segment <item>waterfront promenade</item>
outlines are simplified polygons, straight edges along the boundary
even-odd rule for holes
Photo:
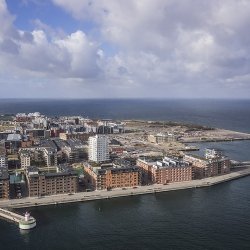
[[[36,206],[53,205],[61,204],[66,203],[83,202],[87,201],[105,199],[109,199],[119,197],[139,195],[155,193],[163,192],[196,188],[207,187],[240,178],[246,176],[250,175],[250,166],[243,166],[245,167],[240,169],[232,172],[228,174],[224,175],[197,180],[187,181],[189,182],[172,183],[167,185],[157,184],[146,186],[140,186],[135,188],[117,189],[109,191],[103,190],[99,191],[87,192],[82,192],[70,195],[68,194],[48,196],[41,198],[34,197],[30,197],[19,199],[6,200],[0,201],[0,207],[5,208],[20,208]]]

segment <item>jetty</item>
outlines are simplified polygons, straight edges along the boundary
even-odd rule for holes
[[[34,228],[36,225],[36,220],[32,217],[31,217],[29,213],[26,212],[24,216],[18,214],[2,208],[0,208],[0,217],[4,218],[18,224],[20,229],[25,229],[23,230]]]

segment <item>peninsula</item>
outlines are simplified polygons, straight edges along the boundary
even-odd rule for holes
[[[203,158],[194,153],[200,149],[189,144],[191,142],[250,140],[250,134],[197,125],[166,121],[117,120],[103,119],[98,120],[86,118],[80,116],[62,117],[47,117],[38,112],[27,114],[23,113],[1,116],[0,125],[0,181],[1,185],[0,196],[0,208],[16,208],[47,205],[56,205],[61,203],[80,202],[99,199],[106,199],[124,196],[136,195],[202,187],[206,187],[245,176],[250,174],[249,162],[242,163],[229,158],[226,153],[216,149],[207,149]]]

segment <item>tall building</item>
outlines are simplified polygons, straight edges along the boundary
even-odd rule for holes
[[[109,160],[109,155],[108,140],[107,136],[103,135],[96,135],[89,138],[89,150],[88,155],[89,161],[100,162],[104,162]]]

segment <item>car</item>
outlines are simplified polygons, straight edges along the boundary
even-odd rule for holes
[[[126,188],[122,188],[122,190],[126,190]]]

